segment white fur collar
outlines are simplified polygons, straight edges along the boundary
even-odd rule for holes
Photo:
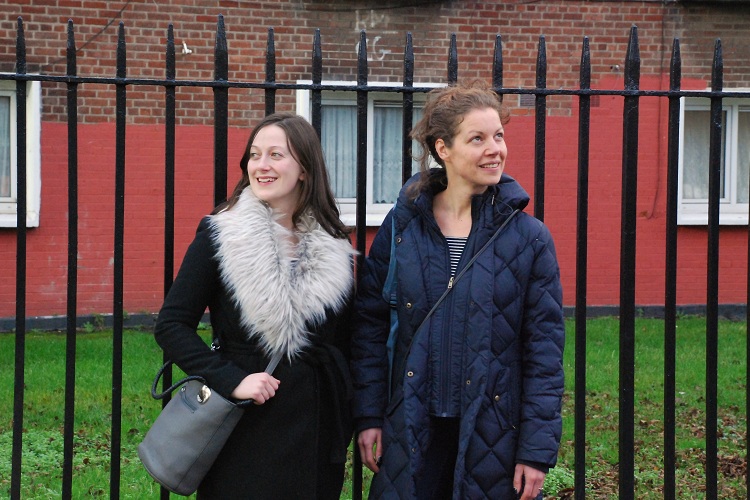
[[[257,338],[268,354],[281,350],[291,357],[300,352],[309,342],[308,324],[318,324],[325,320],[325,309],[341,310],[353,287],[351,256],[356,253],[348,240],[331,237],[311,216],[303,217],[298,230],[299,242],[295,249],[288,240],[289,231],[276,222],[273,212],[266,204],[257,199],[249,187],[244,190],[235,206],[211,217],[221,278],[241,311],[241,322],[249,338]],[[298,258],[295,264],[292,254]]]

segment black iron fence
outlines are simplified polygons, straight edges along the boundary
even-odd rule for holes
[[[666,269],[664,308],[665,361],[664,382],[664,498],[675,499],[675,382],[678,168],[680,113],[680,99],[686,96],[710,98],[710,129],[706,330],[706,498],[717,499],[717,385],[719,230],[719,210],[721,177],[722,99],[731,98],[750,99],[750,93],[723,91],[722,43],[716,40],[710,91],[681,91],[681,60],[679,39],[673,40],[669,90],[641,90],[640,85],[640,60],[637,27],[632,27],[624,65],[624,89],[591,90],[591,68],[588,38],[582,40],[579,89],[550,89],[546,87],[547,60],[544,36],[539,38],[535,88],[503,88],[502,38],[497,35],[492,69],[492,85],[502,94],[525,94],[533,97],[535,110],[534,187],[534,215],[544,219],[546,98],[555,95],[576,96],[579,105],[575,307],[575,498],[585,498],[586,418],[586,378],[587,242],[590,117],[591,99],[601,95],[620,96],[624,102],[623,112],[619,330],[619,495],[623,500],[634,499],[634,414],[636,213],[639,133],[639,104],[642,97],[667,98],[669,103],[667,178]],[[77,77],[76,52],[72,21],[68,23],[67,70],[65,75],[27,74],[23,21],[18,19],[16,73],[0,75],[0,79],[16,81],[17,145],[26,144],[26,82],[31,81],[57,82],[67,85],[68,147],[68,252],[67,327],[63,467],[63,498],[71,498],[73,476],[78,226],[77,91],[80,84],[93,83],[114,86],[116,93],[116,145],[112,400],[110,496],[116,499],[120,494],[123,309],[123,246],[127,88],[142,85],[163,87],[165,96],[165,172],[164,293],[172,284],[174,263],[175,89],[186,86],[212,88],[214,97],[214,202],[226,199],[227,169],[228,90],[235,88],[264,89],[266,113],[274,113],[277,89],[305,89],[311,91],[311,122],[320,134],[322,91],[355,89],[357,96],[357,214],[356,241],[361,256],[365,252],[367,99],[369,91],[401,93],[403,100],[403,181],[411,175],[410,141],[407,136],[413,125],[414,94],[431,90],[414,86],[413,71],[414,61],[410,35],[405,46],[402,85],[390,87],[368,85],[366,33],[361,34],[357,64],[357,86],[343,87],[322,83],[323,63],[319,31],[315,32],[312,55],[312,84],[277,83],[273,29],[268,32],[265,82],[236,82],[228,80],[228,52],[223,21],[219,17],[215,48],[215,79],[208,81],[175,80],[175,43],[171,24],[168,29],[164,80],[127,78],[125,26],[119,25],[116,78]],[[10,494],[13,499],[21,497],[26,311],[26,148],[17,147],[17,236],[14,399]],[[448,52],[446,84],[458,80],[458,59],[454,35]],[[354,498],[361,498],[361,466],[355,458],[354,471]],[[750,415],[750,397],[745,411]]]

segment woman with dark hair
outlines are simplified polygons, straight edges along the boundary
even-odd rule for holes
[[[359,282],[355,307],[355,326],[352,339],[352,371],[355,393],[353,410],[362,462],[375,472],[370,491],[370,499],[531,499],[541,497],[545,474],[556,462],[562,427],[560,410],[563,388],[562,358],[564,339],[562,296],[558,266],[551,234],[540,221],[522,211],[530,199],[518,183],[503,172],[508,151],[504,127],[510,116],[496,93],[482,85],[454,86],[432,91],[412,135],[422,146],[421,172],[408,181],[374,239]],[[393,339],[390,334],[391,307],[396,309],[398,328]],[[395,295],[386,292],[386,283],[395,282]]]
[[[188,374],[202,376],[210,387],[228,399],[253,400],[198,490],[198,498],[240,498],[263,499],[296,498],[339,499],[343,481],[346,449],[351,437],[348,366],[348,316],[353,291],[352,246],[340,220],[329,183],[320,142],[314,128],[300,116],[282,113],[267,116],[252,131],[240,164],[242,176],[230,198],[202,220],[157,319],[155,338],[167,356]],[[209,347],[195,331],[207,307],[217,346]],[[278,352],[284,354],[273,374],[263,373],[271,357]]]

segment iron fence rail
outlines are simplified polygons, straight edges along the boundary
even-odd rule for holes
[[[496,36],[491,73],[493,87],[501,94],[531,94],[535,98],[534,216],[544,219],[546,152],[546,101],[549,96],[566,95],[578,97],[578,151],[576,235],[575,325],[575,499],[586,498],[586,327],[590,117],[592,96],[611,95],[623,98],[622,179],[620,258],[619,447],[619,495],[622,500],[635,498],[634,433],[635,284],[639,108],[642,97],[664,97],[668,99],[666,265],[664,306],[665,324],[664,413],[664,498],[675,499],[675,382],[678,168],[680,113],[680,98],[690,96],[711,99],[709,178],[708,267],[707,277],[706,498],[717,499],[717,391],[719,208],[721,162],[722,102],[726,97],[750,98],[747,92],[723,90],[723,68],[721,42],[717,40],[714,53],[711,91],[681,91],[681,61],[679,39],[673,40],[669,90],[644,90],[640,88],[640,60],[637,27],[632,27],[625,59],[623,89],[591,89],[591,64],[588,38],[583,37],[580,70],[580,87],[576,89],[550,89],[545,86],[547,65],[545,37],[539,37],[535,88],[503,88],[502,37]],[[214,95],[214,202],[226,200],[227,174],[228,89],[251,88],[264,89],[266,114],[274,112],[277,89],[311,90],[311,122],[320,136],[322,91],[355,90],[357,98],[356,239],[360,266],[366,246],[367,114],[368,93],[372,91],[403,94],[402,182],[411,175],[410,133],[413,123],[414,94],[431,90],[414,85],[414,58],[411,34],[406,37],[402,86],[368,86],[367,48],[365,32],[361,33],[358,53],[356,87],[322,84],[323,57],[319,30],[314,30],[310,84],[277,83],[274,29],[268,29],[264,82],[237,82],[228,80],[228,48],[222,16],[217,23],[213,81],[176,80],[173,26],[168,26],[164,79],[128,78],[124,24],[119,24],[115,78],[78,76],[73,21],[68,22],[66,75],[28,74],[23,19],[18,18],[15,74],[0,74],[0,80],[16,81],[17,145],[26,144],[26,83],[31,80],[64,83],[67,88],[68,156],[68,232],[66,361],[62,497],[71,499],[73,474],[78,232],[78,86],[87,83],[113,85],[116,93],[115,214],[113,284],[113,360],[110,496],[118,499],[120,490],[123,299],[123,262],[125,203],[126,104],[128,86],[148,85],[164,87],[165,179],[164,294],[173,281],[174,243],[176,88],[181,87],[212,88]],[[17,205],[15,358],[10,498],[21,498],[25,342],[26,330],[26,148],[17,147]],[[451,36],[447,62],[446,84],[458,82],[458,58],[455,35]],[[360,457],[354,456],[354,498],[361,498],[362,475]],[[750,397],[745,408],[750,415]],[[168,498],[168,492],[162,489],[162,498]],[[164,385],[172,384],[165,375]]]

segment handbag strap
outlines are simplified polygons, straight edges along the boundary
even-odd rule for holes
[[[196,380],[205,383],[205,378],[198,376],[187,376],[169,387],[162,392],[157,391],[158,384],[164,372],[173,364],[171,360],[168,360],[158,371],[151,388],[151,394],[154,399],[161,400],[168,396],[176,389],[182,385],[192,380]]]
[[[388,301],[392,308],[395,308],[396,304],[396,289],[397,277],[396,254],[396,236],[395,215],[392,214],[391,223],[391,237],[388,273],[384,284],[382,293],[385,300]],[[394,203],[394,214],[396,205]]]
[[[416,330],[414,335],[412,336],[407,353],[411,350],[411,346],[415,337],[417,332],[418,332],[448,295],[455,285],[477,259],[493,242],[516,214],[521,210],[516,208],[505,220],[488,241],[475,253],[471,259],[455,277],[450,280],[447,288],[431,308]]]
[[[163,399],[172,393],[176,389],[182,385],[190,381],[195,380],[199,381],[205,384],[205,380],[203,377],[195,375],[190,375],[173,384],[168,388],[162,392],[157,392],[158,383],[166,369],[174,363],[169,359],[158,371],[151,388],[151,394],[153,398],[158,400]],[[283,352],[280,350],[274,353],[265,370],[266,373],[272,374],[283,356]],[[253,400],[249,400],[238,403],[241,404],[250,402]]]

